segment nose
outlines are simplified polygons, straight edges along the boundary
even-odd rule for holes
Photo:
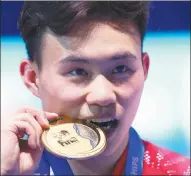
[[[103,76],[102,75],[98,75],[89,86],[88,91],[88,93],[86,97],[86,100],[89,105],[110,106],[109,105],[117,103],[116,102],[116,96],[114,90],[113,92],[113,88],[112,83]]]

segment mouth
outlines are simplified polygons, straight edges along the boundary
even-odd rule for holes
[[[108,133],[116,128],[118,124],[118,120],[116,119],[109,118],[107,119],[95,119],[87,120],[87,122],[97,126],[103,130],[104,132]]]
[[[82,120],[84,124],[94,125],[98,127],[102,130],[104,131],[107,136],[111,134],[113,132],[114,132],[117,127],[119,123],[119,120],[112,118],[107,118],[101,119],[102,118],[98,119],[90,119],[86,120],[84,119]],[[60,116],[62,117],[55,119],[57,120],[50,120],[49,123],[53,125],[54,124],[67,123],[67,122],[71,123],[71,122],[75,123],[77,123],[75,122],[80,123],[81,120],[79,119],[72,119],[68,117],[64,116],[65,117]]]

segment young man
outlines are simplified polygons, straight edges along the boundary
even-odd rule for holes
[[[25,2],[21,14],[19,21],[19,27],[27,49],[29,58],[22,61],[20,65],[20,71],[24,83],[31,92],[42,100],[43,111],[28,107],[21,108],[15,115],[15,119],[1,133],[2,140],[1,169],[1,175],[12,174],[21,174],[26,175],[31,174],[80,175],[157,175],[190,175],[190,160],[176,153],[158,147],[146,141],[142,141],[136,132],[131,126],[138,108],[145,81],[147,77],[149,68],[149,55],[141,50],[146,27],[148,12],[148,2],[144,1],[140,2],[136,1],[130,2],[71,2],[66,2]],[[49,126],[47,119],[50,120],[64,115],[75,119],[94,120],[105,131],[107,138],[107,147],[103,153],[90,159],[82,160],[67,160],[54,156],[43,148],[41,141],[42,129]],[[19,139],[26,133],[29,137],[26,143]],[[103,126],[102,120],[106,121]],[[102,127],[106,125],[107,129]]]

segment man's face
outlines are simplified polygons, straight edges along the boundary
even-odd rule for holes
[[[136,114],[140,100],[148,67],[144,67],[146,62],[144,57],[142,64],[141,42],[138,34],[134,35],[118,31],[107,25],[102,24],[93,30],[90,36],[86,39],[79,42],[78,38],[72,37],[57,37],[51,34],[50,32],[45,35],[43,40],[42,61],[42,68],[37,77],[38,95],[42,101],[43,107],[44,110],[57,113],[60,115],[65,115],[75,119],[96,119],[103,120],[116,119],[118,123],[111,131],[109,126],[105,125],[105,130],[108,131],[108,146],[104,154],[108,156],[114,152],[128,136],[128,131]]]

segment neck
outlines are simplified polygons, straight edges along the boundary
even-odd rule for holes
[[[69,164],[75,176],[76,175],[110,175],[112,172],[112,170],[116,162],[117,161],[113,160],[104,158],[97,159],[100,157],[96,157],[91,159],[80,161],[68,161]]]
[[[76,175],[111,175],[116,164],[122,154],[127,146],[128,141],[128,137],[127,139],[123,141],[119,148],[111,155],[109,156],[105,156],[104,153],[106,153],[107,152],[107,148],[102,155],[101,153],[99,156],[90,159],[84,160],[68,160],[68,162],[75,176]],[[112,144],[107,145],[110,146],[112,146]]]

